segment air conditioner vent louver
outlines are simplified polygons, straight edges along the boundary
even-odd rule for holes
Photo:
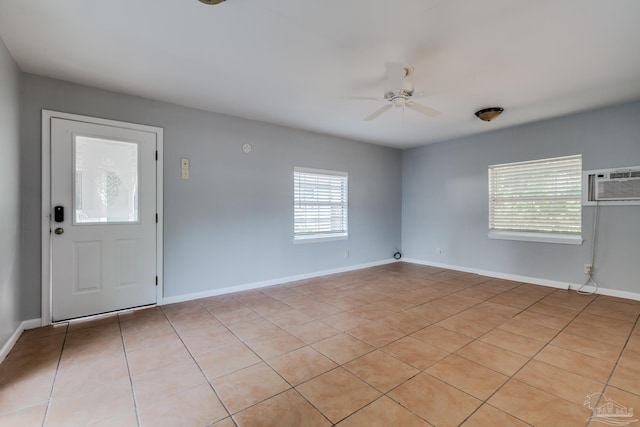
[[[620,170],[596,175],[595,200],[599,201],[632,200],[640,200],[640,170]]]
[[[610,179],[627,178],[630,176],[630,172],[623,172],[621,173],[611,173],[610,175]]]

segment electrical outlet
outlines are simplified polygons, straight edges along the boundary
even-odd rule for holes
[[[350,253],[350,251],[348,250],[346,250],[344,255],[346,260],[348,257],[349,259]]]
[[[586,274],[588,275],[592,273],[592,265],[590,264],[584,264],[584,274]]]

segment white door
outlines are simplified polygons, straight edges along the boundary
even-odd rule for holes
[[[51,299],[52,319],[56,321],[156,303],[156,268],[156,134],[148,132],[71,120],[51,118]]]

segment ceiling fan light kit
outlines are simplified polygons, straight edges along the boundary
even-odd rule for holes
[[[478,111],[474,114],[481,120],[484,121],[489,122],[493,120],[499,116],[504,110],[503,108],[497,107],[492,107],[488,108],[485,108]]]
[[[225,1],[226,0],[198,0],[202,3],[209,5],[216,5]]]

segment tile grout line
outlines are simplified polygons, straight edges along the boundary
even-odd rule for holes
[[[166,313],[161,308],[160,310],[162,314],[176,334],[182,343],[185,349],[188,353],[192,360],[195,364],[207,383],[214,393],[216,397],[227,413],[227,417],[221,418],[223,419],[228,417],[232,419],[231,413],[227,406],[222,399],[213,385],[200,366],[191,351],[186,344],[178,331],[172,321],[168,318]],[[202,305],[198,302],[198,306],[199,305],[207,311]],[[221,420],[217,420],[212,423],[214,423]],[[197,386],[191,387],[193,388]]]
[[[134,406],[134,410],[136,417],[138,427],[142,426],[137,400],[136,393],[134,388],[132,376],[129,363],[126,347],[122,330],[122,326],[120,316],[119,314],[116,314],[118,322],[118,327],[120,334],[121,342],[127,368],[129,379],[133,400]]]
[[[295,386],[288,381],[278,372],[272,367],[266,359],[262,358],[259,354],[255,353],[251,347],[247,346],[254,354],[282,378],[286,383],[290,385],[290,388],[275,395],[256,403],[233,414],[232,417],[235,423],[235,418],[234,416],[243,411],[259,404],[265,401],[283,393],[290,390],[293,390],[297,393],[315,409],[326,419],[334,426],[338,423],[342,421],[352,415],[353,413],[335,423],[328,419],[326,415],[303,395],[298,391],[296,387],[301,385],[329,372],[333,371],[339,368],[342,368],[350,374],[356,376],[343,366],[343,365],[321,353],[319,353],[326,357],[338,365],[333,368],[308,379]],[[264,319],[275,325],[277,327],[284,332],[291,335],[287,330],[280,326],[272,322],[267,318],[261,314],[254,311],[252,308],[241,301],[239,301],[232,297],[234,300],[250,310],[254,312]],[[199,303],[201,307],[205,309],[208,312],[235,336],[246,346],[243,340],[234,333],[230,329],[227,325],[216,318],[214,313],[213,313],[206,307]],[[315,343],[306,343],[305,341],[305,345],[299,348],[309,347],[316,351],[318,351],[311,345]],[[289,305],[285,302],[259,291],[261,293],[267,297],[271,298],[278,301],[282,302],[287,305]],[[339,307],[333,306],[341,311],[332,315],[343,313],[348,313],[348,310],[345,310]],[[358,409],[358,411],[372,403],[376,401],[381,397],[387,395],[383,392],[382,395],[378,398],[366,405]],[[346,331],[339,331],[341,332],[331,337],[342,335],[347,335],[352,336]],[[377,391],[379,390],[370,384],[360,378],[355,376],[360,380]],[[375,348],[369,352],[363,354],[357,357],[361,357],[379,349]],[[323,323],[320,319],[321,318],[317,318],[305,323],[309,323],[313,321],[320,321]],[[297,308],[289,306],[294,310],[298,310]],[[300,348],[292,350],[291,351],[298,350]],[[323,339],[316,341],[323,341]],[[358,281],[352,283],[358,283]],[[306,295],[300,294],[302,296]],[[329,337],[325,339],[332,338]],[[283,354],[290,353],[288,352]],[[292,291],[296,292],[295,290]]]
[[[345,362],[345,364],[378,350],[391,357],[414,368],[418,369],[417,373],[411,377],[403,381],[402,382],[386,392],[382,392],[376,387],[356,375],[355,376],[366,384],[371,387],[375,390],[382,393],[382,396],[375,399],[356,411],[350,414],[346,417],[338,421],[338,423],[349,417],[378,400],[382,397],[386,397],[390,399],[394,402],[398,404],[417,417],[425,421],[424,419],[409,408],[406,407],[399,402],[387,395],[399,387],[403,384],[419,375],[423,373],[427,375],[432,376],[425,371],[440,361],[444,359],[444,358],[437,361],[429,367],[425,369],[421,369],[414,366],[405,362],[393,355],[385,351],[380,348],[374,348],[374,350],[363,354],[352,360]],[[489,298],[490,299],[482,300],[475,304],[469,306],[459,312],[453,313],[448,316],[437,321],[429,324],[424,327],[417,330],[408,334],[404,332],[396,330],[404,335],[402,337],[385,344],[385,346],[393,343],[405,338],[410,337],[414,333],[431,326],[436,324],[441,321],[457,315],[481,304],[488,301],[496,296],[517,288],[525,284],[521,284],[497,293]],[[392,316],[396,314],[403,313],[408,310],[418,307],[425,304],[430,303],[449,296],[459,292],[463,292],[476,286],[486,282],[493,279],[489,279],[468,286],[464,288],[458,290],[431,300],[425,302],[416,306],[405,309],[388,317]],[[550,292],[550,293],[546,295],[541,297],[537,300],[525,308],[513,315],[518,314],[525,310],[530,306],[535,304],[549,295],[554,292]],[[353,375],[348,369],[344,367],[344,364],[339,364],[334,370],[341,367]],[[448,353],[445,358],[452,354],[456,353],[442,349]],[[462,392],[476,399],[478,399],[464,391],[459,390]],[[466,345],[477,340],[480,336],[467,343]],[[485,334],[497,328],[497,326],[484,333]],[[306,379],[303,383],[312,380],[310,379]],[[348,330],[341,333],[348,334]],[[423,289],[430,285],[422,286]],[[481,404],[476,410],[483,405]],[[453,387],[458,390],[458,387]],[[425,280],[430,280],[428,279],[422,279]],[[450,314],[448,313],[442,313],[445,314]],[[480,335],[483,336],[484,334]]]
[[[568,321],[566,325],[560,330],[549,340],[547,342],[540,350],[530,357],[526,364],[517,371],[510,377],[510,379],[519,372],[519,370],[523,368],[527,364],[541,351],[558,335],[566,329],[568,325],[569,325],[581,314],[586,310],[588,306],[594,302],[597,298],[595,298],[591,301],[579,311],[576,314],[570,321]],[[520,286],[517,286],[510,289],[504,291],[497,294],[493,297],[491,297],[488,299],[483,300],[478,303],[468,307],[463,310],[453,314],[443,319],[439,319],[438,321],[425,326],[424,328],[420,328],[419,331],[420,330],[433,325],[438,322],[447,318],[454,316],[470,309],[485,302],[489,301],[494,298],[494,297],[507,292],[514,289],[516,289]],[[513,318],[519,314],[525,311],[542,300],[543,300],[547,297],[553,294],[555,292],[551,292],[546,295],[540,297],[540,298],[533,302],[528,306],[522,309],[518,312],[511,316],[511,318]],[[455,293],[464,291],[464,290],[472,287],[474,286],[471,286],[460,290],[426,302],[422,304],[424,304],[435,301],[440,298],[443,298],[449,295],[455,294]],[[483,336],[487,334],[500,327],[500,325],[497,325],[483,334],[472,340],[471,342],[477,341],[478,340]],[[367,404],[353,413],[348,415],[345,419],[353,415],[353,414],[370,405],[379,399],[380,398],[377,398]],[[292,387],[282,392],[268,398],[269,399],[285,392],[286,391],[293,389],[295,390],[295,386],[294,386],[285,379],[283,377],[283,379]],[[219,321],[211,311],[205,307],[200,304],[203,308],[219,322]],[[265,359],[258,355],[257,355],[259,359],[266,363],[266,364],[270,366],[269,362]],[[344,364],[339,364],[336,367],[326,372],[329,372],[340,367],[344,368]],[[278,325],[276,325],[279,329],[284,331],[288,333],[289,332],[282,327]],[[238,302],[242,305],[253,311],[251,307],[247,307],[243,302],[237,301]],[[401,339],[407,337],[411,335],[411,333],[407,334],[403,332],[401,333],[405,334],[402,338],[398,338]],[[311,347],[312,344],[310,344],[304,343],[306,344],[300,348],[308,347]],[[349,329],[345,331],[341,331],[341,334],[348,334]],[[229,329],[226,324],[220,322],[227,330]],[[426,370],[427,369],[423,370],[421,370],[415,375],[418,375]],[[256,405],[262,402],[261,400],[261,402],[257,402],[256,404],[249,406],[251,407]],[[317,408],[319,413],[324,416],[324,414]],[[372,385],[363,380],[363,382],[364,382],[370,386]],[[265,317],[258,313],[257,313],[261,318]],[[482,403],[487,403],[487,400],[492,396],[488,396],[490,397]],[[274,298],[267,295],[267,297],[269,297],[277,300],[277,298]],[[348,310],[342,310],[342,312],[348,312]],[[303,383],[308,381],[312,379],[312,378],[304,381]],[[376,348],[375,348],[371,351],[375,351],[378,349]],[[381,395],[386,396],[388,392]],[[377,389],[378,388],[372,386],[376,391]],[[244,345],[244,340],[240,340],[241,341]],[[361,358],[364,354],[363,355],[357,356]],[[406,380],[401,383],[402,384],[407,381]],[[476,410],[476,412],[478,408],[482,406],[481,404]],[[311,405],[315,408],[315,407],[312,403]],[[365,353],[365,354],[369,354],[370,352]],[[297,309],[294,306],[293,309]],[[408,309],[406,309],[402,311],[406,311]],[[452,353],[448,353],[451,354],[456,353],[454,352]],[[249,408],[247,408],[242,409],[245,410]],[[317,376],[322,375],[321,373]],[[633,327],[632,329],[631,333],[632,331],[633,333]],[[389,392],[393,390],[394,389],[390,390],[389,391]],[[319,319],[315,319],[313,320],[317,320]],[[504,321],[508,321],[508,319]],[[497,392],[499,389],[495,391]],[[409,410],[409,411],[413,413],[413,412]],[[240,412],[242,411],[238,411],[238,413]],[[265,318],[267,321],[268,319]],[[166,318],[166,313],[165,316]],[[504,323],[503,321],[502,324]]]
[[[203,309],[208,313],[229,332],[238,339],[240,343],[247,347],[261,362],[256,362],[244,367],[219,377],[220,378],[246,368],[254,366],[260,363],[266,363],[252,348],[248,346],[224,323],[219,320],[215,316],[207,307],[203,306],[200,300],[196,300],[199,306]],[[235,413],[232,413],[220,396],[212,383],[213,380],[210,380],[206,375],[189,349],[183,341],[185,347],[198,367],[198,368],[208,383],[227,412],[230,418],[237,426],[234,416]],[[252,311],[250,307],[245,306],[244,304],[239,301],[236,301]],[[176,333],[180,338],[182,342],[182,338],[176,329]],[[255,406],[263,401],[258,402],[250,406]],[[170,323],[175,330],[173,323],[167,318]],[[277,395],[284,393],[284,391],[276,394]],[[249,409],[245,408],[241,410]],[[235,299],[236,298],[230,298]]]
[[[622,348],[606,381],[601,395],[596,404],[599,405],[604,395],[604,391],[607,389],[616,369],[633,334],[639,323],[640,315],[637,315],[635,321],[633,325]],[[586,427],[590,425],[593,420],[587,421]],[[612,387],[618,388],[616,387],[612,385]]]
[[[48,399],[46,408],[42,423],[42,427],[46,427],[45,426],[52,402],[53,398],[53,392],[58,374],[66,341],[69,330],[69,324],[67,321],[67,326],[64,333],[64,337],[57,363],[56,368],[49,395],[49,399]]]
[[[460,423],[461,425],[474,414],[485,404],[487,404],[488,399],[499,390],[503,386],[501,386],[485,400],[481,400],[467,392],[432,375],[427,372],[426,371],[436,364],[448,357],[455,354],[459,349],[453,352],[448,352],[449,354],[443,358],[437,361],[425,369],[419,371],[419,373],[397,385],[397,386],[390,390],[386,393],[384,395],[388,397],[408,410],[417,416],[421,419],[424,419],[410,409],[407,408],[399,402],[386,394],[388,394],[416,376],[424,373],[425,374],[448,385],[473,398],[481,401],[481,404]],[[465,347],[474,342],[478,341],[483,336],[498,328],[507,321],[514,318],[517,315],[525,311],[532,306],[536,304],[554,292],[551,292],[546,295],[542,296],[504,321],[499,325],[492,328],[477,337],[468,337],[473,339],[460,348]],[[495,297],[502,294],[506,293],[526,284],[522,283],[521,284],[512,288],[497,293],[493,296],[480,302],[467,307],[465,309],[451,315],[429,325],[424,328],[434,325],[438,326],[437,325],[440,321],[448,319],[482,304],[489,301]],[[490,279],[470,286],[466,288],[462,289],[435,299],[429,302],[437,301],[438,299],[453,295],[459,292],[463,292],[474,287],[475,286],[488,281],[492,279]],[[503,375],[505,375],[491,368],[479,364],[479,365],[498,373]],[[461,357],[470,362],[475,364],[479,363],[470,360],[459,355],[457,356]],[[511,379],[510,376],[503,385]],[[460,332],[453,331],[451,332],[458,333]],[[516,307],[508,306],[514,308],[520,308]],[[514,416],[514,418],[520,419]],[[444,328],[450,331],[452,331],[448,329]],[[406,336],[410,336],[410,334]],[[508,414],[512,416],[514,415]],[[526,424],[530,424],[525,422]]]
[[[464,419],[460,424],[462,424],[474,415],[484,404],[494,407],[487,402],[525,366],[541,351],[546,347],[550,341],[558,335],[562,331],[560,331],[550,339],[540,350],[530,357],[524,355],[529,359],[517,370],[510,376],[507,376],[507,380],[486,398],[482,400],[458,388],[451,384],[449,384],[445,381],[441,380],[447,384],[481,401],[481,404]],[[494,327],[491,329],[475,338],[461,348],[465,347],[472,343],[477,341],[484,342],[479,339],[497,329],[509,320],[513,319],[518,315],[524,312],[533,306],[537,304],[555,292],[550,292],[550,293],[541,297],[519,311],[499,325]],[[480,364],[461,355],[457,355],[472,363],[475,363],[502,375],[506,375],[491,368]],[[527,424],[531,425],[531,424],[511,414],[507,414]],[[498,348],[523,356],[521,354],[499,347]],[[509,290],[505,291],[495,296],[508,292]],[[485,343],[486,344],[492,345],[493,344]],[[450,353],[455,354],[456,352]],[[517,287],[523,286],[521,285]],[[516,287],[512,289],[518,288]]]
[[[478,303],[465,307],[465,309],[455,313],[450,314],[448,313],[442,313],[445,314],[449,314],[449,316],[447,316],[437,321],[427,325],[423,328],[420,328],[416,331],[406,334],[405,332],[399,331],[397,331],[403,334],[405,334],[404,335],[396,340],[390,342],[385,345],[393,344],[392,343],[411,336],[411,334],[430,326],[435,324],[441,321],[457,315],[481,304],[488,301],[496,296],[500,295],[509,291],[517,288],[526,284],[522,283],[521,284],[513,287],[509,289],[506,289],[493,295],[487,299],[481,300]],[[489,278],[487,279],[477,283],[466,286],[465,287],[460,289],[438,297],[431,300],[428,300],[423,303],[402,310],[389,316],[386,317],[390,317],[395,315],[406,312],[406,311],[420,306],[429,303],[436,301],[442,298],[448,297],[449,296],[457,294],[455,293],[463,292],[483,283],[493,280],[494,279]],[[400,404],[400,406],[404,407],[403,405],[388,396],[387,395],[387,394],[406,382],[407,381],[422,373],[426,373],[426,369],[423,370],[418,368],[419,372],[415,374],[415,375],[399,384],[395,387],[388,391],[384,393],[378,398],[369,403],[346,417],[338,422],[338,423],[342,421],[367,406],[368,406],[379,399],[380,397],[384,396],[389,398],[393,401],[399,404]],[[406,363],[396,357],[395,356],[388,353],[383,350],[376,348],[375,348],[369,352],[363,354],[357,357],[362,357],[373,352],[377,350],[379,350],[388,355],[404,363]],[[531,304],[525,308],[515,314],[514,315],[518,314],[525,310],[532,305],[536,304],[538,302],[554,292],[550,292],[546,295],[542,296]],[[338,366],[334,368],[315,377],[314,378],[317,378],[318,376],[326,374],[326,373],[341,367],[351,374],[353,375],[349,370],[344,367],[344,364],[339,364],[338,362]],[[375,390],[379,391],[378,389],[367,382],[361,378],[357,376],[355,377],[362,381],[366,384],[371,387]],[[345,310],[340,308],[341,307],[335,307],[342,311],[333,314],[337,314],[345,312],[349,313],[349,310]],[[408,408],[405,407],[408,411],[412,413],[416,416],[421,419],[424,419]],[[250,306],[248,306],[240,301],[236,301],[253,311]],[[420,290],[427,288],[432,285],[424,285],[420,287]],[[348,334],[348,330],[344,331],[340,331],[342,332],[339,334],[333,335],[336,336],[342,334]],[[215,315],[209,311],[206,307],[202,307],[215,317]],[[302,384],[312,380],[313,378],[312,378],[305,380]],[[428,280],[430,279],[418,278],[415,280]],[[264,295],[270,298],[277,299],[263,293],[263,295]],[[265,363],[269,363],[258,355],[256,356],[260,357]],[[497,326],[487,331],[487,333],[496,328],[497,328]],[[319,408],[315,408],[320,412],[324,417],[324,415],[319,409]],[[312,344],[307,344],[306,346],[312,347],[313,349]],[[474,338],[471,342],[472,342],[478,339],[479,337],[478,338]],[[265,317],[259,314],[261,313],[256,313],[263,318]],[[415,366],[409,364],[409,366],[416,368]],[[314,408],[316,407],[310,401],[309,404],[310,402]],[[466,394],[469,394],[464,391],[462,391]],[[440,283],[437,281],[433,283]],[[453,279],[446,279],[449,280],[455,280]],[[359,318],[360,316],[355,315]],[[285,330],[285,332],[287,332],[288,333],[289,332]],[[450,354],[448,355],[452,354],[454,353],[448,353]],[[381,319],[376,319],[379,320],[383,320]],[[318,320],[320,319],[316,319],[314,320]],[[224,325],[225,327],[228,325]],[[243,343],[245,342],[241,340]],[[331,305],[330,303],[327,304]],[[518,307],[513,307],[516,308]],[[295,309],[297,308],[292,308]],[[367,320],[369,319],[364,319]],[[394,328],[389,328],[392,329]],[[331,337],[327,338],[328,339]],[[467,345],[469,344],[468,342]],[[356,359],[351,359],[354,360]]]
[[[487,299],[482,300],[479,302],[473,305],[467,307],[463,310],[456,313],[451,314],[443,319],[439,319],[438,322],[443,320],[447,318],[452,317],[458,314],[468,310],[474,307],[490,300],[494,298],[494,297],[507,292],[514,289],[518,288],[520,286],[515,286],[515,287],[508,289],[505,290],[494,295]],[[412,308],[418,307],[429,302],[437,301],[438,299],[443,298],[447,296],[454,295],[455,293],[462,292],[487,281],[491,280],[492,279],[487,279],[487,280],[468,286],[459,290],[440,297],[432,300],[426,301],[422,304],[418,304],[417,306],[411,307]],[[533,305],[534,305],[545,298],[554,293],[555,292],[550,292],[547,294],[542,296],[528,306],[522,309],[510,317],[512,318],[524,311]],[[255,312],[252,308],[243,302],[234,298],[232,298],[232,299],[248,309],[254,312]],[[358,317],[357,314],[350,313],[351,310],[347,309],[346,310],[339,307],[333,306],[340,310],[339,314],[340,313],[349,313],[354,315]],[[270,295],[260,292],[263,295],[267,298],[269,298],[282,302],[286,304],[286,302],[279,299]],[[498,328],[500,325],[494,327],[485,333],[476,338],[471,341],[472,342],[477,340],[486,334]],[[200,305],[215,318],[219,321],[211,311],[206,307],[204,307],[201,303]],[[256,312],[256,313],[259,317],[264,319],[272,323],[269,319],[264,317],[265,316],[261,314]],[[290,333],[288,331],[281,326],[280,325],[276,325],[279,329],[286,333]],[[404,332],[400,332],[404,334],[404,336],[398,339],[401,339],[407,337],[411,335],[411,333],[407,334]],[[270,366],[267,360],[258,355],[257,355],[260,359],[264,361],[266,364]],[[341,331],[341,333],[337,335],[343,334],[346,334],[350,335],[348,330],[344,330],[346,331]],[[300,348],[308,347],[306,346],[313,348],[312,344],[308,344],[305,343],[306,345]],[[338,366],[337,367],[332,369],[333,370],[337,368],[338,367],[342,367],[345,369],[343,364],[338,364]],[[425,325],[425,328],[437,323],[437,322],[435,322],[428,325]],[[229,329],[227,325],[225,323],[221,322],[220,323],[225,326],[225,328]],[[285,381],[295,389],[295,386],[294,386],[285,379]],[[411,308],[408,308],[398,312],[401,313]],[[364,354],[359,356],[360,357],[370,353],[371,352],[368,352]],[[377,400],[376,398],[375,400],[371,402],[367,405],[365,405],[365,407]],[[424,372],[424,370],[420,370],[418,374],[415,375],[417,375],[422,372]],[[579,311],[574,318],[579,314],[583,311]],[[370,384],[365,381],[362,382],[364,382],[370,386],[372,385]],[[296,310],[296,307],[292,307],[292,310]],[[306,382],[312,379],[312,378],[308,379],[304,381]],[[375,351],[378,349],[376,348],[375,348],[371,351]],[[244,340],[239,340],[243,343],[244,343]],[[562,330],[561,330],[557,333],[559,334]],[[585,308],[584,306],[582,310],[586,309]],[[316,319],[313,320],[319,320],[320,318]],[[417,330],[425,329],[421,328]],[[386,393],[382,394],[386,396]],[[330,301],[328,304],[331,305]],[[233,334],[238,338],[237,335]],[[317,376],[322,375],[321,373]],[[364,304],[366,305],[370,304],[369,302],[368,304]],[[377,390],[374,386],[373,388]],[[385,354],[389,354],[387,353],[385,352]],[[523,284],[519,285],[522,286]],[[535,354],[534,356],[531,357],[535,357]],[[361,407],[359,410],[362,409]],[[348,415],[351,416],[352,414]],[[347,372],[349,372],[348,369]],[[518,307],[513,307],[516,308]],[[369,319],[364,319],[367,320]],[[376,319],[379,320],[381,319]],[[449,353],[452,354],[454,353]],[[328,371],[329,372],[332,370]]]
[[[312,406],[315,409],[326,419],[331,423],[323,412],[318,409],[313,403],[308,401],[296,388],[297,387],[293,385],[288,381],[263,358],[258,354],[242,340],[230,330],[228,326],[216,318],[214,314],[206,307],[205,307],[199,302],[198,302],[201,307],[206,311],[215,319],[221,324],[231,333],[244,345],[254,354],[262,361],[258,362],[232,372],[221,376],[220,378],[246,368],[262,363],[266,365],[276,373],[284,381],[291,387],[265,399],[260,401],[253,404],[248,407],[233,413],[228,409],[218,394],[213,385],[209,379],[204,373],[198,363],[194,360],[214,391],[225,408],[230,415],[229,415],[235,424],[237,424],[235,417],[239,413],[257,405],[263,402],[272,398],[280,395],[290,390],[293,390]],[[311,344],[306,344],[298,349],[290,350],[293,351],[306,347],[311,347]],[[280,326],[273,324],[278,327],[285,332],[289,333]],[[245,307],[253,311],[250,307],[246,306]],[[260,317],[264,318],[265,317],[257,313]],[[324,373],[317,375],[319,376],[324,374]],[[191,355],[191,353],[187,348],[187,352],[188,350]]]
[[[277,371],[270,365],[269,360],[281,355],[274,356],[269,359],[264,358],[258,354],[233,332],[226,323],[220,321],[210,309],[204,306],[201,300],[197,300],[197,305],[205,311],[222,326],[236,338],[254,354],[256,355],[258,359],[271,369],[289,385],[289,388],[274,395],[255,403],[248,407],[238,411],[234,414],[231,413],[224,403],[198,363],[191,351],[188,347],[172,321],[168,317],[166,311],[159,309],[165,320],[169,323],[176,334],[194,362],[214,392],[220,403],[222,403],[231,421],[235,423],[236,415],[267,400],[280,395],[290,390],[294,390],[299,395],[315,409],[326,419],[326,415],[305,398],[296,388],[293,384],[288,381]],[[376,351],[379,350],[385,354],[402,362],[407,363],[373,345],[373,349],[362,354],[344,363],[337,363],[337,366],[304,381],[298,385],[303,384],[338,368],[342,368],[375,390],[382,393],[380,396],[338,421],[335,424],[328,420],[333,425],[343,421],[376,402],[383,396],[389,398],[387,394],[419,375],[423,373],[432,377],[437,378],[426,372],[430,368],[452,354],[455,354],[457,350],[452,352],[446,351],[447,355],[424,369],[418,369],[417,373],[386,392],[382,392],[365,380],[352,373],[344,366],[352,361]],[[451,296],[455,297],[455,294],[462,293],[482,284],[495,279],[489,278],[480,282],[469,285],[454,291],[423,302],[414,306],[406,308],[382,318],[373,320],[367,319],[351,312],[359,307],[344,308],[331,304],[331,302],[325,302],[329,295],[324,296],[322,302],[331,306],[340,311],[318,317],[300,324],[305,324],[315,321],[319,321],[323,323],[322,319],[338,314],[345,313],[358,317],[360,317],[368,323],[374,323],[388,317],[403,313],[416,308]],[[510,381],[541,352],[550,345],[553,340],[564,331],[581,315],[593,304],[597,301],[602,301],[602,299],[596,296],[584,306],[559,330],[549,339],[544,344],[537,352],[530,356],[525,356],[528,360],[518,369],[512,375],[508,377],[506,381],[484,400],[480,399],[481,403],[463,422],[471,417],[485,404],[492,407],[488,402],[504,385]],[[495,294],[488,297],[485,295],[479,298],[471,296],[471,298],[476,298],[480,300],[477,303],[464,307],[464,309],[451,314],[447,313],[442,314],[449,314],[445,317],[421,327],[415,331],[408,333],[392,328],[391,329],[397,331],[403,336],[384,345],[388,345],[392,343],[411,336],[415,333],[422,330],[435,325],[440,322],[463,313],[492,300],[496,297],[514,290],[526,285],[524,282],[520,284],[508,289],[503,290]],[[475,342],[480,341],[483,337],[499,328],[504,324],[552,295],[561,292],[561,290],[555,290],[541,296],[524,308],[516,307],[501,303],[494,303],[521,310],[506,318],[502,322],[476,337],[468,337],[472,340],[460,348]],[[49,397],[45,411],[42,426],[46,425],[46,420],[51,406],[53,395],[52,395],[59,372],[63,352],[68,336],[69,331],[67,327],[58,359],[54,376],[49,394]],[[117,317],[120,338],[125,356],[131,387],[134,399],[134,409],[136,413],[136,419],[139,427],[141,424],[140,416],[134,390],[132,377],[124,341],[123,331],[120,316]],[[277,327],[278,330],[293,336],[285,327],[275,323],[267,317],[259,312],[255,311],[246,301],[250,301],[253,296],[252,294],[248,300],[236,299],[236,297],[229,297],[229,299],[237,303],[242,307],[246,308],[257,315],[259,319],[263,319]],[[620,351],[605,383],[603,391],[606,389],[617,367],[639,321],[637,315],[635,321],[627,338]],[[272,293],[276,296],[258,290],[255,296],[258,300],[264,297],[285,304],[293,310],[300,310],[295,306],[291,306],[286,302],[286,298],[280,299],[279,295]],[[339,286],[346,287],[360,284],[365,285],[370,279],[355,280],[339,284]],[[362,292],[370,292],[377,293],[376,288],[367,289],[364,285],[363,291],[359,292],[351,292],[344,297],[349,298]],[[317,351],[312,345],[316,343],[308,343],[305,341],[301,347],[282,353],[284,355],[303,348],[308,347]],[[314,298],[313,293],[302,294],[293,288],[284,286],[284,288],[294,292],[301,297]],[[422,290],[428,290],[430,285],[423,285],[416,289],[412,289],[401,294],[402,295],[408,294]],[[357,327],[345,330],[341,330],[334,336],[345,335],[360,339],[349,333]],[[416,277],[410,277],[411,280],[417,282],[421,280],[431,281],[432,279]],[[411,413],[417,416],[418,418],[423,419],[408,408],[396,401],[392,399],[393,402],[397,403]],[[371,302],[367,300],[361,306],[375,305],[377,301]],[[385,296],[385,299],[396,298],[390,295],[380,294]],[[445,381],[442,381],[458,390],[461,390]],[[433,284],[440,283],[445,283],[443,280],[433,282]],[[381,272],[395,272],[395,270],[384,270]],[[462,390],[460,391],[477,399],[477,398]],[[459,333],[458,331],[448,329],[450,332]],[[446,280],[455,282],[455,279],[450,278]],[[243,369],[261,362],[256,363],[240,369]],[[514,414],[508,413],[511,416],[518,418]],[[506,351],[512,351],[504,348],[498,347]],[[217,420],[212,423],[216,423],[221,420]],[[331,287],[335,289],[338,285]],[[478,362],[470,361],[473,364]],[[315,342],[324,341],[322,339]],[[435,292],[439,289],[433,289]],[[534,312],[543,315],[543,313]],[[472,319],[468,322],[474,322]],[[268,333],[266,336],[272,335]],[[326,357],[323,353],[319,353]],[[368,344],[368,342],[361,340]],[[422,342],[427,341],[418,340]],[[436,308],[432,309],[437,311]],[[241,297],[243,295],[237,295]],[[561,306],[557,308],[563,308]],[[515,335],[521,335],[517,333]],[[259,336],[253,338],[259,338]],[[521,353],[513,352],[517,354]],[[408,366],[414,366],[410,364]],[[487,369],[493,369],[487,367]],[[231,373],[238,371],[236,370]]]
[[[587,304],[561,329],[539,350],[529,358],[529,360],[510,376],[508,380],[504,383],[489,396],[483,403],[489,404],[488,401],[490,399],[512,379],[518,381],[520,380],[513,378],[526,366],[543,350],[556,338],[581,314],[592,304],[599,298],[596,296]],[[541,391],[552,395],[562,400],[562,398],[532,385],[525,383],[526,384]],[[549,295],[553,293],[561,291],[562,290],[558,290],[549,294]],[[606,387],[605,383],[602,392]],[[586,424],[588,426],[589,422],[588,420]],[[611,374],[612,376],[613,370],[612,368]],[[540,301],[540,300],[535,303],[531,305],[533,305]],[[473,412],[475,413],[478,408]],[[543,300],[546,296],[542,298]]]
[[[523,368],[539,353],[573,321],[594,301],[598,298],[594,298],[586,305],[560,330],[539,350],[535,354],[528,358],[529,360],[505,381],[505,383],[497,389],[488,397],[483,401],[481,405],[476,408],[463,422],[472,416],[479,408],[485,404],[488,404],[489,406],[493,406],[488,403],[488,400],[496,393]],[[468,345],[476,341],[479,341],[481,337],[499,328],[503,324],[509,320],[520,314],[541,301],[553,294],[561,290],[557,290],[548,293],[542,296],[510,317],[510,318],[504,321],[499,325],[492,328],[491,329],[475,338],[471,337],[469,338],[473,338],[470,342],[464,345],[463,347]],[[427,327],[434,325],[441,321],[455,316],[481,304],[485,302],[490,302],[490,300],[497,296],[508,292],[526,284],[524,283],[520,283],[522,284],[498,293],[493,296],[478,303],[468,307],[441,320],[430,325],[426,326]],[[443,296],[430,301],[428,302],[436,301],[441,298],[447,297],[447,296],[470,289],[477,285],[484,283],[493,279],[489,279],[482,282],[477,283],[468,287],[452,293]],[[445,383],[476,399],[476,397],[450,384],[445,381],[442,381]],[[439,380],[438,378],[434,377],[425,371],[431,367],[421,370],[420,373],[424,373],[433,377],[434,378]],[[403,384],[411,379],[409,379],[388,391],[390,392],[396,388]],[[503,375],[505,375],[492,369],[488,367],[486,368]],[[466,358],[465,359],[472,363],[477,363],[473,361]],[[447,357],[450,355],[455,354],[455,352],[451,352]],[[437,362],[430,366],[432,366],[445,358],[443,358]],[[510,351],[510,350],[503,349],[503,350]],[[519,353],[512,352],[512,353],[519,354]],[[463,358],[465,356],[458,356]],[[518,418],[514,416],[514,418],[520,419]],[[515,308],[520,308],[518,307],[512,307]],[[410,334],[405,336],[410,336]],[[512,416],[512,414],[508,414]]]
[[[510,376],[508,380],[485,400],[482,403],[475,411],[471,413],[467,419],[470,417],[484,404],[491,406],[487,401],[496,393],[510,380],[522,369],[534,359],[536,355],[540,353],[543,349],[547,347],[553,339],[554,339],[561,333],[581,314],[594,302],[599,299],[598,296],[596,296],[578,311],[576,313],[554,336],[547,341],[543,347],[530,357],[529,356],[526,363]],[[495,295],[478,303],[468,307],[461,311],[453,314],[447,318],[451,317],[468,310],[473,307],[489,301],[494,298],[494,297],[507,292],[514,289],[526,284],[523,283],[519,286],[517,286],[498,293]],[[556,290],[546,294],[542,296],[538,299],[516,313],[510,318],[512,319],[517,315],[525,311],[534,305],[540,302],[551,295],[555,293],[560,292],[560,290]],[[427,302],[435,301],[441,298],[460,292],[464,291],[487,281],[483,281],[466,288],[460,290],[443,296]],[[478,337],[473,339],[470,343],[479,340],[483,336],[489,333],[498,328],[508,320],[506,320],[501,324],[494,327]],[[627,342],[629,340],[634,328],[633,327],[629,336],[628,335]],[[623,349],[624,351],[624,345],[618,357],[618,361],[621,356]],[[407,380],[395,387],[394,389],[405,383]],[[435,322],[430,325],[425,326],[425,328],[434,324],[439,322]],[[610,376],[614,373],[612,369]],[[412,335],[409,334],[404,336],[406,337]],[[426,369],[421,371],[426,373]],[[444,319],[438,320],[440,321],[446,319],[445,317]],[[470,361],[474,364],[476,362]],[[455,385],[454,387],[459,390]],[[463,391],[461,391],[464,393],[469,394]],[[514,414],[508,414],[512,416]],[[518,308],[517,306],[513,308]],[[454,354],[454,352],[449,354]],[[390,393],[393,389],[389,391]],[[548,393],[543,390],[543,392]],[[465,344],[468,345],[469,343]],[[502,304],[505,305],[507,304]],[[402,310],[405,311],[407,310]],[[540,313],[543,314],[545,313]],[[637,318],[636,321],[637,323]],[[398,338],[401,339],[403,338]],[[626,342],[625,345],[626,347]],[[511,350],[506,350],[509,351]],[[415,374],[418,375],[420,374]],[[608,379],[607,382],[608,384]]]

